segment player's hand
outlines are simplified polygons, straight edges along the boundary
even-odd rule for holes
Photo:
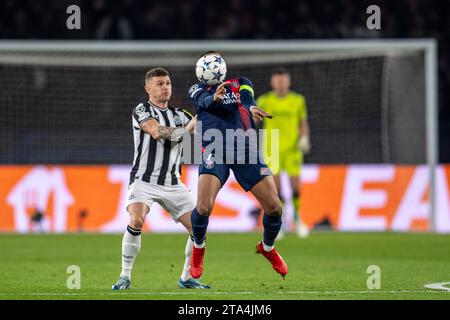
[[[255,106],[252,106],[250,109],[253,117],[256,122],[260,122],[265,117],[271,119],[273,118],[273,116],[261,109]]]
[[[186,127],[185,127],[188,132],[191,133],[193,132],[196,126],[197,122],[197,115],[196,115],[187,123]]]
[[[310,152],[311,148],[310,139],[309,141],[309,136],[305,135],[303,135],[300,139],[298,144],[298,148],[305,154],[307,154]]]
[[[226,82],[222,82],[217,88],[213,98],[214,102],[218,102],[222,101],[226,93],[226,88],[227,84]]]

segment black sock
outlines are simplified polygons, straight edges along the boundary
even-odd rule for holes
[[[136,236],[140,235],[142,231],[143,230],[133,228],[128,225],[127,228],[127,230],[131,235]]]
[[[263,235],[264,243],[268,246],[273,246],[275,240],[281,228],[282,222],[281,215],[277,215],[273,216],[269,215],[266,213],[264,213],[263,220],[264,231]]]
[[[205,240],[207,228],[209,220],[209,216],[204,216],[199,214],[195,207],[191,215],[191,221],[193,234],[194,238],[194,242],[198,245],[199,245],[203,244],[204,240]]]

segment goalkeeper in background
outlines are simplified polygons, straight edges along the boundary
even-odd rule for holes
[[[303,238],[308,236],[309,232],[308,228],[302,221],[299,214],[300,204],[300,178],[301,166],[303,162],[303,154],[307,154],[311,148],[309,139],[310,131],[307,119],[307,109],[304,96],[290,90],[291,81],[289,72],[285,68],[281,68],[274,71],[271,76],[271,85],[272,91],[265,93],[257,99],[258,106],[268,113],[272,114],[274,118],[269,121],[263,121],[263,128],[267,130],[275,129],[279,130],[279,151],[280,156],[278,169],[274,167],[267,158],[267,163],[273,173],[276,185],[280,198],[284,204],[281,194],[280,174],[284,170],[289,178],[292,189],[295,229],[298,235]],[[270,134],[266,136],[267,150],[271,150]],[[282,234],[280,233],[278,239],[280,239]]]

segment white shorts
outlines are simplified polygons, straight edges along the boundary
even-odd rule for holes
[[[172,185],[168,186],[156,185],[138,180],[129,185],[126,208],[133,203],[145,203],[150,210],[152,204],[155,202],[162,206],[171,216],[176,222],[184,214],[194,209],[196,205],[193,195],[191,193],[184,184]]]

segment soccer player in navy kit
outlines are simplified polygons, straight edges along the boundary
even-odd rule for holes
[[[256,247],[257,253],[261,254],[271,263],[274,270],[284,277],[288,271],[287,265],[274,247],[274,242],[280,230],[282,222],[281,217],[282,213],[281,204],[273,177],[267,165],[258,157],[256,163],[238,163],[235,158],[244,152],[247,160],[252,148],[246,141],[244,150],[235,151],[233,163],[226,163],[224,156],[218,156],[214,154],[203,154],[202,163],[199,168],[198,195],[196,207],[192,212],[191,219],[194,238],[194,246],[191,261],[190,272],[193,278],[197,279],[202,275],[205,250],[205,242],[209,216],[213,208],[217,194],[228,178],[230,169],[232,170],[238,182],[245,191],[249,191],[256,197],[264,211],[263,222],[264,229],[263,240],[258,243]],[[242,130],[255,129],[254,119],[260,122],[264,116],[271,119],[271,115],[256,107],[252,84],[249,79],[241,77],[234,79],[229,79],[217,85],[209,86],[205,83],[196,84],[191,87],[188,94],[197,113],[198,121],[202,127],[202,145],[203,152],[210,142],[205,139],[203,132],[209,129],[219,130],[222,134],[225,149],[227,148],[226,137],[226,129]],[[201,56],[215,55],[217,59],[221,59],[221,53],[214,51],[209,51]],[[233,141],[232,146],[236,146]]]

